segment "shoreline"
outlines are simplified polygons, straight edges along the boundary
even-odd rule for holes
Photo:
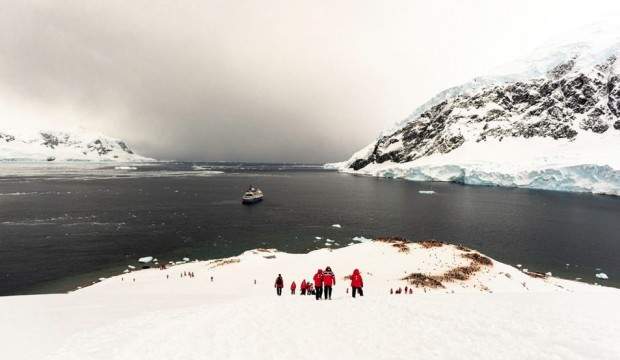
[[[44,282],[30,287],[22,294],[13,294],[2,296],[0,298],[26,296],[55,295],[70,294],[96,285],[111,279],[141,273],[147,271],[157,270],[158,264],[154,262],[142,264],[137,261],[125,262],[120,262],[115,265],[86,273],[82,273]],[[166,270],[174,270],[189,264],[208,264],[217,261],[224,261],[237,258],[247,253],[255,253],[264,249],[249,249],[238,254],[226,257],[207,259],[192,259],[188,261],[179,260],[161,262],[166,265]],[[335,248],[327,247],[318,248],[307,252],[293,253],[283,252],[276,249],[268,249],[272,253],[298,256],[324,250],[331,252],[340,250],[348,247],[370,242],[377,242],[377,239],[369,239],[362,237],[356,237],[347,245]],[[593,279],[589,281],[579,278],[571,278],[559,276],[553,274],[552,278],[564,281],[574,282],[580,284],[610,288],[620,290],[620,286],[615,286],[611,284],[606,284],[606,279]],[[491,259],[496,263],[512,267],[518,271],[530,270],[531,266],[525,265],[518,266],[508,264]],[[534,277],[547,274],[542,270],[527,271]],[[404,240],[410,244],[419,244],[426,241],[414,241]],[[459,247],[460,246],[447,243],[441,243],[447,246]],[[469,249],[474,253],[482,254],[475,250]],[[140,268],[141,264],[148,267]],[[43,289],[51,289],[46,291]]]
[[[323,247],[306,253],[292,253],[282,252],[276,249],[251,249],[234,256],[204,260],[193,259],[168,262],[163,270],[158,268],[156,263],[151,263],[149,268],[138,268],[133,265],[128,265],[124,272],[119,273],[84,284],[65,293],[69,294],[78,293],[94,287],[106,285],[114,279],[140,277],[157,272],[169,273],[177,271],[191,271],[205,266],[211,269],[219,267],[221,263],[225,265],[238,263],[244,258],[249,257],[262,256],[266,259],[274,259],[279,256],[290,257],[301,257],[323,253],[337,253],[352,247],[367,246],[386,246],[394,248],[402,254],[403,247],[415,248],[415,251],[424,250],[432,253],[433,248],[447,247],[450,252],[460,252],[460,254],[452,254],[452,267],[445,269],[444,273],[434,272],[415,272],[430,278],[445,278],[445,273],[455,269],[470,266],[476,262],[467,257],[468,255],[479,256],[491,263],[490,267],[483,266],[466,279],[448,279],[446,288],[452,291],[456,288],[452,285],[467,285],[468,281],[475,279],[479,272],[486,273],[495,265],[503,269],[510,269],[510,271],[499,271],[500,274],[519,274],[531,279],[542,280],[555,285],[557,282],[589,287],[612,289],[620,291],[620,288],[595,282],[588,282],[581,279],[570,279],[554,276],[550,273],[531,271],[525,266],[514,266],[500,262],[494,259],[487,257],[478,251],[461,246],[432,240],[413,242],[395,237],[393,238],[367,239],[338,248]],[[438,264],[429,264],[435,269]],[[426,243],[437,244],[427,247]],[[404,278],[396,279],[406,282]],[[430,294],[432,289],[426,287]],[[422,263],[428,263],[426,258]],[[461,258],[456,257],[461,254]]]
[[[545,168],[533,170],[524,170],[517,172],[494,172],[488,169],[493,167],[487,164],[485,169],[478,169],[476,164],[472,165],[468,164],[424,165],[414,165],[410,163],[396,163],[388,162],[381,164],[372,164],[358,170],[350,169],[345,161],[335,163],[327,163],[323,165],[325,170],[356,176],[363,176],[386,179],[397,179],[416,182],[429,182],[448,183],[467,186],[498,187],[509,189],[518,189],[540,191],[550,191],[563,193],[580,194],[596,196],[603,196],[617,199],[620,198],[620,191],[616,188],[601,190],[595,190],[595,185],[589,184],[585,187],[578,187],[571,189],[567,189],[553,183],[544,184],[546,177],[555,176],[563,177],[565,172],[579,171],[581,167],[590,167],[600,169],[605,172],[604,177],[618,177],[619,170],[613,169],[606,165],[601,166],[588,164],[553,168]],[[579,182],[569,175],[565,181],[569,182]],[[537,174],[531,180],[524,180],[533,174]],[[480,178],[469,178],[470,174]]]

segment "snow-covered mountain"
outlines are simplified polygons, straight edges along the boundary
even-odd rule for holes
[[[450,181],[468,184],[491,185],[602,193],[620,195],[620,32],[596,29],[579,35],[576,41],[545,47],[527,58],[506,67],[506,75],[478,78],[466,84],[446,90],[418,108],[409,117],[392,129],[384,132],[377,140],[355,154],[345,162],[326,165],[340,170],[378,176],[395,177],[424,181]]]
[[[154,160],[134,153],[124,141],[99,134],[92,134],[84,132],[44,131],[4,131],[0,128],[0,161],[110,161],[125,162],[148,161]]]

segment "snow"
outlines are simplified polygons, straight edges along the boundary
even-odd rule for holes
[[[381,136],[390,134],[402,127],[407,123],[418,118],[424,112],[433,106],[457,95],[470,95],[485,87],[543,77],[550,70],[556,66],[572,59],[576,60],[575,68],[588,68],[600,63],[611,56],[620,54],[620,25],[615,17],[608,20],[588,25],[570,32],[566,32],[563,37],[552,39],[546,44],[521,58],[501,65],[491,70],[489,75],[481,76],[463,84],[444,90],[414,110],[412,114],[382,132]],[[365,158],[372,150],[373,143],[353,155],[354,159]]]
[[[361,236],[356,236],[351,239],[358,242],[368,242],[372,241],[372,239]]]
[[[608,131],[602,135],[584,131],[574,140],[543,138],[505,138],[501,141],[493,138],[483,142],[468,141],[458,148],[448,153],[436,154],[405,163],[396,163],[389,161],[380,164],[372,163],[356,172],[347,166],[348,162],[340,163],[339,171],[380,177],[399,178],[416,181],[445,181],[473,185],[490,185],[564,191],[585,192],[614,195],[620,195],[620,159],[617,155],[620,138],[620,131]]]
[[[595,275],[597,278],[604,279],[608,279],[608,275],[604,273],[598,273]]]
[[[496,260],[466,281],[445,282],[446,289],[414,289],[414,295],[389,295],[389,289],[407,285],[400,278],[413,271],[434,275],[467,263],[462,250],[450,245],[426,248],[420,244],[409,244],[409,253],[403,253],[388,243],[366,242],[339,249],[323,249],[304,254],[291,254],[265,249],[248,251],[234,258],[177,265],[164,270],[150,269],[133,272],[131,282],[119,275],[67,294],[0,297],[0,331],[3,358],[14,360],[43,358],[64,360],[153,358],[196,359],[265,359],[280,358],[313,359],[329,356],[344,359],[388,359],[416,357],[434,359],[476,358],[487,359],[561,358],[566,359],[616,359],[620,357],[619,330],[620,312],[615,310],[620,299],[620,290],[554,278],[534,278]],[[317,302],[310,296],[275,296],[273,282],[278,272],[283,274],[286,287],[293,281],[309,280],[316,270],[330,265],[337,277],[332,301]],[[353,299],[346,292],[348,281],[343,278],[359,267],[364,278],[365,297]],[[179,277],[183,271],[195,272],[196,278]],[[320,346],[314,346],[317,334],[321,335]]]
[[[153,159],[133,153],[122,140],[110,137],[102,134],[80,129],[74,129],[70,131],[19,129],[9,129],[1,128],[0,133],[0,161],[33,161],[37,162],[48,161],[58,162],[73,161],[101,161],[124,162],[138,162],[155,161]],[[118,170],[136,170],[129,168],[121,168]],[[7,142],[7,138],[12,139]]]
[[[501,139],[490,137],[478,143],[483,124],[462,126],[458,124],[444,131],[462,135],[465,142],[457,148],[447,153],[437,152],[410,162],[398,163],[387,161],[379,164],[374,162],[357,171],[350,168],[356,159],[368,159],[375,148],[376,141],[363,148],[346,161],[335,163],[325,164],[325,168],[356,174],[421,181],[445,181],[473,185],[498,186],[616,195],[620,195],[620,157],[617,156],[620,142],[620,132],[612,127],[601,135],[588,130],[578,129],[574,139],[554,139],[550,137],[505,137]],[[600,73],[599,66],[612,56],[620,56],[620,26],[616,18],[580,29],[548,44],[523,58],[495,69],[490,76],[479,77],[459,86],[445,90],[417,108],[411,115],[382,132],[379,138],[393,134],[412,121],[430,121],[419,116],[432,107],[444,101],[451,102],[459,96],[468,96],[493,86],[520,81],[533,81],[544,78],[550,70],[571,60],[575,62],[571,75]],[[453,117],[473,115],[485,116],[490,110],[502,108],[494,102],[489,102],[480,107],[454,108]],[[378,156],[402,148],[402,134],[397,134],[392,137],[396,142],[377,148]],[[509,121],[522,121],[524,126],[534,125],[539,118],[532,116],[526,120],[518,117]],[[490,125],[499,129],[506,127],[506,120],[497,120]],[[575,124],[585,120],[589,114],[576,114]],[[550,97],[562,97],[565,95],[553,93]],[[616,77],[620,68],[616,63],[615,70]]]

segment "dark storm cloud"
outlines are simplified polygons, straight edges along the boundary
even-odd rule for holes
[[[319,7],[315,2],[195,1],[3,1],[0,13],[0,95],[5,99],[20,99],[20,104],[36,110],[42,121],[61,128],[71,123],[126,139],[146,155],[170,159],[243,160],[318,162],[343,159],[373,139],[381,129],[405,116],[419,103],[443,87],[465,80],[483,69],[479,55],[457,59],[446,54],[482,51],[493,41],[463,42],[506,20],[498,19],[479,21],[460,36],[454,29],[463,27],[462,14],[449,7],[403,3],[387,8],[378,3],[346,2]],[[448,22],[444,29],[434,29],[435,37],[429,35],[431,21],[441,18]],[[486,6],[502,16],[510,11],[487,1]],[[3,114],[2,125],[23,121]],[[433,72],[426,70],[434,67],[442,70]],[[451,40],[442,44],[437,38]]]
[[[237,23],[232,9],[214,7],[193,9],[146,2],[127,2],[112,7],[108,1],[87,5],[81,1],[63,7],[56,3],[15,3],[2,16],[2,77],[12,90],[36,102],[76,108],[83,112],[82,126],[113,130],[114,135],[133,139],[150,154],[161,158],[266,160],[283,161],[321,161],[343,157],[362,142],[356,129],[344,129],[338,126],[339,115],[324,105],[335,104],[340,97],[336,89],[317,86],[328,77],[331,83],[339,81],[335,71],[319,73],[303,67],[324,67],[330,59],[324,57],[315,64],[309,64],[317,54],[301,54],[294,43],[299,40],[271,28],[267,37],[263,28],[275,14],[266,13],[254,23]]]

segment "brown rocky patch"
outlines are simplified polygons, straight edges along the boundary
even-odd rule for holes
[[[456,248],[461,251],[466,252],[471,252],[472,250],[462,245],[456,245]]]
[[[444,281],[451,281],[458,280],[463,281],[467,280],[477,272],[480,270],[480,266],[474,263],[467,266],[463,266],[454,268],[444,273],[440,278]]]
[[[465,254],[462,254],[462,257],[470,259],[475,263],[480,265],[487,266],[492,266],[493,264],[492,260],[488,258],[477,253],[469,253]]]
[[[228,265],[231,264],[238,263],[242,260],[236,258],[232,258],[230,259],[221,259],[213,260],[210,265],[211,265],[211,268]]]
[[[472,277],[485,266],[493,266],[492,260],[477,253],[466,253],[461,255],[461,256],[470,260],[469,264],[465,266],[461,266],[453,268],[440,275],[436,276],[425,275],[420,273],[413,273],[401,279],[406,281],[412,285],[433,288],[444,288],[443,282],[462,281],[466,281]],[[432,242],[429,247],[436,247],[437,243],[444,245],[441,242]]]
[[[419,273],[412,273],[401,279],[407,281],[411,285],[418,287],[420,286],[424,287],[435,288],[444,288],[443,284],[440,281],[433,277],[427,276],[423,274]]]
[[[426,249],[431,248],[438,247],[442,247],[445,243],[432,239],[428,240],[426,240],[419,242],[420,245]]]
[[[388,243],[409,243],[410,241],[405,238],[396,236],[382,236],[374,239],[374,241]]]
[[[529,272],[524,272],[531,277],[536,278],[547,278],[547,275],[543,273],[531,271],[527,271]]]
[[[408,245],[407,244],[411,242],[406,239],[401,237],[379,237],[375,239],[376,240],[374,241],[387,243],[398,249],[399,252],[408,253],[409,253],[410,250]]]

